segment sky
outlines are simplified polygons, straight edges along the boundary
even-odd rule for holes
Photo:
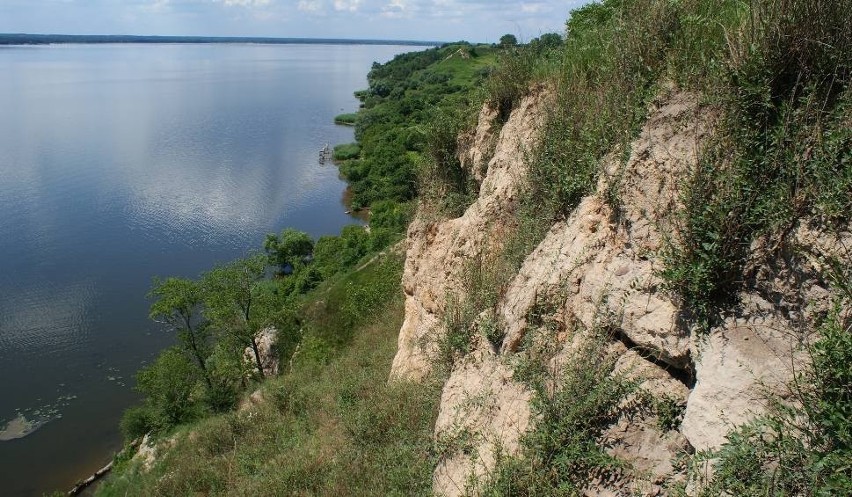
[[[495,42],[504,34],[510,33],[523,42],[547,32],[562,32],[570,10],[586,2],[581,0],[299,0],[0,0],[0,32],[11,33],[242,36],[378,39]]]

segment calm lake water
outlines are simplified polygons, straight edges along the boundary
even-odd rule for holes
[[[174,340],[171,335],[148,321],[146,295],[154,275],[196,276],[216,263],[227,261],[260,247],[265,233],[292,226],[316,236],[337,233],[342,226],[356,221],[345,214],[341,199],[345,186],[334,167],[318,165],[317,156],[322,145],[352,141],[352,129],[333,125],[333,116],[358,108],[352,91],[366,86],[366,75],[373,61],[382,62],[413,47],[333,45],[68,45],[0,48],[0,430],[25,418],[35,430],[21,438],[10,439],[11,431],[0,432],[0,493],[13,496],[36,495],[55,489],[68,490],[73,482],[105,464],[122,444],[117,422],[123,409],[138,400],[132,389],[134,372]]]

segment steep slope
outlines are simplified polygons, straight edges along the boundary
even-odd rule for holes
[[[466,261],[474,260],[486,253],[498,250],[504,237],[519,195],[519,187],[526,173],[524,153],[532,147],[543,118],[548,99],[547,92],[540,88],[523,100],[499,131],[493,153],[489,146],[495,139],[495,129],[498,125],[496,108],[486,105],[481,111],[471,146],[461,158],[462,163],[473,171],[475,178],[488,156],[487,173],[481,181],[479,198],[458,218],[439,222],[422,213],[411,224],[408,231],[408,244],[403,286],[406,297],[406,317],[399,336],[399,349],[393,363],[391,377],[421,379],[430,372],[436,357],[443,316],[447,309],[448,296],[460,294]]]
[[[551,393],[560,390],[565,368],[604,329],[603,355],[614,362],[611,374],[630,379],[639,387],[622,403],[624,414],[615,416],[597,439],[599,446],[628,465],[613,479],[590,478],[586,495],[660,495],[677,482],[685,482],[686,472],[676,459],[693,451],[719,448],[729,431],[762,413],[769,393],[788,399],[787,387],[806,359],[804,352],[815,319],[828,313],[832,294],[818,261],[842,255],[851,242],[848,227],[840,239],[802,221],[779,252],[769,253],[759,242],[753,245],[738,303],[708,332],[691,325],[687,310],[673,293],[664,291],[662,278],[666,241],[678,237],[681,188],[696,166],[703,146],[712,137],[719,110],[701,103],[699,96],[671,88],[663,91],[650,106],[646,122],[622,163],[616,150],[606,158],[596,192],[584,198],[566,220],[557,222],[523,263],[493,309],[485,310],[475,324],[469,353],[454,362],[444,386],[435,432],[441,458],[433,479],[435,493],[448,496],[480,493],[500,460],[518,452],[522,436],[536,424],[535,389],[517,376],[518,366],[536,362],[548,373]],[[521,102],[493,141],[495,111],[485,105],[470,148],[463,148],[462,163],[470,167],[491,154],[477,201],[459,218],[436,222],[421,214],[409,228],[404,280],[406,312],[391,377],[422,378],[433,369],[453,311],[446,296],[464,299],[465,262],[497,252],[512,230],[512,214],[526,172],[524,151],[533,148],[549,99],[539,88]],[[644,409],[629,407],[639,398],[647,399]],[[491,329],[502,330],[496,342]],[[659,409],[665,403],[675,414]]]

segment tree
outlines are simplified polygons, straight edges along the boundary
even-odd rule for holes
[[[537,50],[542,50],[558,48],[563,44],[563,39],[558,33],[545,33],[538,38],[531,40],[530,45]]]
[[[149,316],[152,320],[166,324],[176,331],[178,339],[182,347],[193,356],[208,387],[212,388],[210,375],[206,366],[206,360],[208,353],[209,329],[206,322],[201,318],[201,308],[203,297],[200,286],[192,280],[172,277],[163,280],[154,280],[154,286],[148,296],[156,299],[150,309]]]
[[[308,234],[291,228],[287,228],[282,231],[280,235],[268,234],[264,242],[264,248],[269,258],[270,263],[278,266],[282,272],[286,272],[288,266],[294,268],[312,254],[314,243]]]
[[[518,42],[516,37],[512,34],[505,34],[500,38],[499,45],[504,48],[516,46]]]
[[[202,281],[205,297],[205,311],[208,317],[221,333],[252,349],[259,375],[264,376],[257,340],[257,333],[270,324],[278,303],[276,298],[257,284],[265,277],[266,259],[261,253],[218,266],[204,275]]]
[[[150,422],[154,428],[164,429],[181,423],[190,420],[195,413],[196,404],[191,396],[197,381],[197,369],[189,361],[183,352],[176,347],[172,347],[162,352],[154,363],[140,370],[136,375],[137,381],[136,389],[146,395],[146,401],[152,418]]]

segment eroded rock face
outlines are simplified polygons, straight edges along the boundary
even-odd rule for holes
[[[277,375],[279,371],[279,362],[277,354],[274,348],[276,343],[278,331],[273,326],[260,331],[256,337],[260,359],[263,369],[263,373],[265,377]],[[253,351],[251,347],[246,347],[244,353],[244,361],[252,366],[256,370],[257,366]]]
[[[710,126],[694,95],[678,94],[659,101],[651,111],[650,116],[639,137],[631,146],[631,156],[623,167],[611,161],[599,185],[597,194],[585,198],[566,222],[556,224],[536,249],[525,261],[518,275],[511,284],[498,314],[508,333],[502,347],[505,353],[516,350],[523,340],[528,311],[536,304],[549,301],[563,308],[567,314],[589,327],[602,312],[612,315],[617,327],[635,344],[669,364],[681,368],[689,364],[689,334],[680,324],[680,308],[668,296],[659,291],[661,263],[657,255],[665,236],[671,236],[674,226],[673,217],[679,205],[677,184],[698,156],[697,147],[708,135]],[[605,192],[611,182],[620,182],[620,214],[604,201]]]
[[[462,167],[467,169],[474,180],[481,185],[488,170],[488,163],[494,150],[498,136],[497,127],[498,111],[495,106],[487,104],[482,108],[478,117],[476,129],[462,135],[459,140],[459,156]]]
[[[437,341],[443,333],[442,320],[448,296],[458,294],[461,287],[460,279],[466,261],[473,260],[485,251],[497,249],[506,228],[505,224],[515,209],[521,181],[527,176],[523,152],[534,146],[543,117],[545,103],[549,97],[545,90],[537,90],[522,101],[500,131],[493,154],[488,162],[487,173],[482,181],[479,197],[460,218],[434,222],[419,215],[410,226],[407,235],[408,245],[403,280],[403,288],[406,296],[405,319],[400,332],[398,350],[392,366],[391,376],[395,378],[421,378],[430,372]],[[497,113],[486,108],[481,114],[482,122],[477,130],[473,143],[486,143],[491,139],[485,136],[492,132]],[[471,159],[462,162],[475,165],[484,160],[482,150],[477,153],[467,152]]]
[[[734,427],[742,424],[763,411],[765,402],[765,389],[774,392],[784,391],[793,374],[796,351],[788,336],[767,326],[742,323],[710,334],[700,352],[696,367],[698,381],[688,400],[682,431],[696,450],[716,449],[724,443],[726,434]]]
[[[739,426],[765,412],[767,392],[791,402],[797,401],[789,387],[797,372],[803,371],[807,364],[806,344],[814,339],[813,324],[826,315],[832,304],[830,285],[821,278],[826,260],[833,258],[848,258],[846,251],[852,241],[849,230],[832,236],[803,222],[791,234],[785,246],[773,252],[771,260],[766,260],[766,242],[755,243],[746,272],[754,272],[751,281],[738,296],[738,305],[722,323],[705,336],[695,336],[693,346],[697,359],[695,367],[697,381],[687,404],[682,430],[696,450],[716,449],[725,442],[725,435],[734,427]]]
[[[657,98],[626,162],[616,160],[618,150],[609,155],[595,193],[583,199],[568,218],[555,224],[523,264],[489,317],[505,335],[494,349],[487,343],[455,365],[444,388],[435,432],[438,447],[448,447],[432,479],[437,495],[475,495],[494,468],[497,450],[508,456],[518,452],[522,433],[535,425],[530,389],[513,378],[513,363],[537,358],[531,352],[543,342],[553,353],[542,360],[555,373],[577,349],[584,331],[602,326],[615,332],[608,350],[619,358],[614,373],[634,378],[653,399],[665,399],[683,413],[683,422],[668,423],[651,410],[621,417],[605,430],[599,442],[609,454],[625,460],[634,468],[611,481],[593,481],[585,495],[665,495],[671,483],[685,481],[684,469],[672,461],[689,452],[718,447],[732,428],[761,413],[767,391],[783,396],[794,371],[803,367],[802,345],[813,339],[804,332],[827,311],[832,300],[829,286],[819,278],[823,256],[842,255],[843,247],[852,247],[852,234],[831,238],[806,222],[795,228],[779,251],[769,240],[756,243],[744,272],[746,283],[738,296],[740,304],[707,333],[698,334],[687,325],[679,300],[661,290],[662,250],[667,239],[677,239],[680,187],[701,155],[701,147],[711,136],[717,115],[693,94],[671,91]],[[547,96],[539,91],[523,101],[500,132],[494,133],[495,110],[484,107],[478,127],[461,140],[461,160],[481,183],[479,199],[460,218],[436,223],[419,217],[409,229],[404,284],[406,312],[391,376],[418,379],[430,372],[449,295],[459,296],[465,262],[494,253],[507,232],[521,183],[526,174],[523,154],[535,144]],[[482,168],[493,146],[494,156]]]
[[[466,495],[475,489],[477,482],[482,482],[495,465],[497,455],[501,452],[515,453],[518,449],[520,436],[528,430],[531,414],[529,406],[532,394],[525,386],[513,380],[512,368],[503,362],[490,348],[486,346],[464,358],[463,362],[455,367],[442,392],[441,407],[435,426],[436,445],[445,449],[433,478],[433,488],[436,494],[445,497]]]

